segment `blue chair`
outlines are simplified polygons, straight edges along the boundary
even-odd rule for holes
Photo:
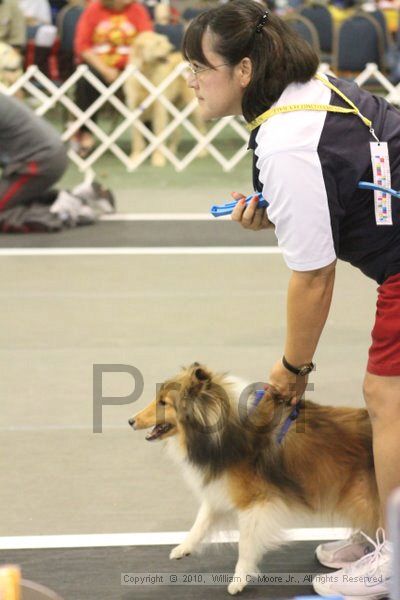
[[[286,22],[292,29],[298,33],[300,37],[310,44],[317,54],[320,54],[320,50],[318,34],[316,29],[312,22],[308,19],[300,14],[294,13],[289,14],[283,17]]]
[[[190,8],[190,7],[185,9],[181,16],[181,17],[184,22],[188,22],[192,20],[207,9],[206,8],[202,9],[196,8]]]
[[[333,20],[330,12],[326,5],[316,3],[312,3],[300,9],[300,14],[311,21],[316,28],[319,40],[319,45],[322,52],[329,54],[332,52],[333,35]]]
[[[159,24],[155,24],[155,30],[157,33],[165,35],[169,40],[176,50],[181,50],[183,40],[184,32],[184,27],[182,23],[178,23],[176,24],[169,24],[165,25]]]
[[[80,17],[84,9],[83,7],[77,5],[73,6],[66,5],[59,13],[57,19],[57,24],[60,40],[61,48],[65,50],[73,50],[76,27]]]
[[[385,69],[385,62],[384,43],[382,31],[375,19],[364,12],[359,12],[350,18],[344,21],[334,37],[332,64],[333,69],[337,71],[358,72],[363,71],[368,63],[376,63],[381,70]]]
[[[376,10],[371,12],[367,12],[367,14],[375,19],[379,25],[382,31],[385,51],[387,51],[392,44],[392,41],[388,30],[387,23],[384,13],[380,10]]]
[[[58,13],[57,20],[57,25],[60,42],[59,59],[59,71],[61,80],[64,81],[75,71],[74,48],[74,41],[77,24],[84,9],[80,6],[71,6],[67,5]]]

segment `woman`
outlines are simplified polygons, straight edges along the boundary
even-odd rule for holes
[[[95,75],[107,85],[110,85],[127,65],[131,43],[137,33],[154,29],[147,9],[140,4],[131,0],[95,0],[89,4],[79,19],[75,41],[75,51],[79,60],[87,64]],[[76,103],[82,111],[87,110],[95,101],[99,97],[99,93],[84,77],[78,81]],[[78,136],[79,152],[82,157],[88,156],[94,145],[94,138],[86,127],[82,127]]]
[[[246,228],[257,230],[273,226],[291,275],[287,295],[287,329],[284,356],[273,367],[268,380],[272,389],[295,404],[304,392],[318,342],[330,309],[337,258],[348,261],[379,283],[378,308],[363,391],[372,424],[376,478],[383,508],[390,492],[400,484],[400,358],[400,204],[390,196],[375,198],[373,192],[356,188],[360,180],[373,181],[372,157],[378,156],[379,166],[374,162],[375,175],[383,181],[381,165],[386,165],[385,144],[370,146],[377,138],[388,143],[392,179],[391,187],[400,188],[400,114],[384,100],[359,89],[356,84],[316,75],[318,59],[313,50],[280,20],[253,1],[236,0],[197,16],[186,32],[183,51],[193,70],[188,82],[196,94],[205,119],[242,114],[252,129],[250,145],[254,152],[253,185],[270,202],[267,209],[258,208],[255,197],[247,207],[242,194],[232,194],[238,202],[231,217]],[[358,534],[344,542],[321,545],[316,554],[325,565],[345,568],[338,572],[337,583],[314,580],[315,591],[327,596],[343,593],[353,597],[381,598],[387,594],[387,578],[390,565],[390,547],[383,539],[374,543]],[[364,582],[368,573],[383,573],[376,586]],[[344,579],[355,581],[343,588]],[[373,549],[367,560],[360,557]],[[264,114],[271,106],[279,110]]]

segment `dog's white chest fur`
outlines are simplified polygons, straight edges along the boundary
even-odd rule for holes
[[[203,476],[201,470],[191,465],[188,461],[178,443],[175,437],[166,440],[166,445],[168,452],[175,462],[177,462],[182,470],[184,478],[189,486],[200,500],[207,501],[218,512],[224,513],[232,511],[234,507],[229,495],[227,477],[224,475],[205,485],[203,480]]]

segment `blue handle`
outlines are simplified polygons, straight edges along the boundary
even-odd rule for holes
[[[225,216],[231,214],[236,205],[238,201],[234,201],[221,205],[213,205],[210,210],[211,214],[215,217]],[[262,195],[261,193],[257,193],[248,196],[245,201],[247,205],[253,197],[257,196],[258,200],[258,208],[263,208],[268,206],[269,204]]]
[[[384,187],[370,182],[360,181],[358,184],[358,188],[361,189],[366,189],[374,191],[376,190],[379,191],[389,194],[397,198],[400,198],[400,191],[397,191],[391,188],[386,188]]]

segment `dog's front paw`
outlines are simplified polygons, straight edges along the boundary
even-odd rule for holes
[[[234,581],[232,581],[229,585],[227,589],[228,591],[231,595],[235,595],[238,593],[242,592],[242,591],[247,584],[245,575],[240,576],[235,574],[234,577]]]
[[[187,545],[183,543],[174,548],[170,553],[169,558],[172,559],[180,559],[191,554],[192,549]]]

